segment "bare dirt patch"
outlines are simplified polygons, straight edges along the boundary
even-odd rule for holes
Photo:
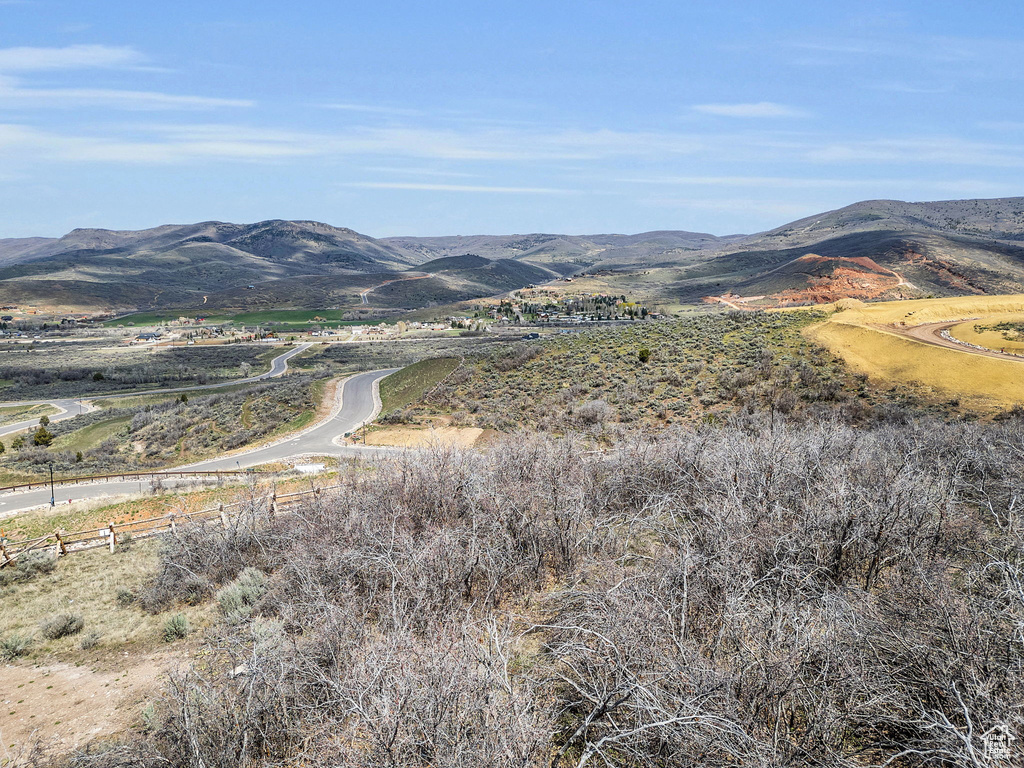
[[[366,445],[419,448],[437,444],[469,447],[475,444],[484,432],[481,428],[470,427],[432,426],[425,427],[403,426],[389,427],[367,434]]]
[[[814,254],[808,254],[761,274],[761,278],[774,273],[786,273],[798,276],[807,283],[805,287],[788,289],[767,296],[749,297],[728,294],[720,297],[705,297],[705,302],[719,302],[736,309],[743,309],[829,303],[849,297],[866,300],[907,298],[903,293],[916,291],[915,287],[896,271],[883,267],[868,257],[827,257]],[[746,306],[758,300],[758,307]]]
[[[111,657],[102,663],[102,668],[61,662],[35,665],[17,664],[0,667],[0,686],[2,701],[0,720],[0,763],[17,765],[17,756],[26,752],[31,744],[38,741],[47,749],[62,752],[81,746],[92,740],[113,735],[137,723],[145,702],[155,691],[164,673],[173,663],[172,653],[161,651],[142,657]]]

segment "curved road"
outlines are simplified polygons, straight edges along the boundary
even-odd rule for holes
[[[949,331],[952,327],[962,324],[965,320],[957,320],[923,324],[914,326],[900,327],[889,325],[875,325],[879,329],[915,341],[971,354],[1010,360],[1018,362],[1024,362],[1024,357],[988,349],[981,349],[951,341],[941,336],[942,331]]]
[[[377,449],[368,449],[341,445],[339,439],[347,433],[354,432],[364,424],[373,420],[379,412],[379,396],[375,393],[380,380],[401,369],[395,368],[355,374],[344,382],[339,399],[330,417],[312,427],[272,444],[226,457],[208,460],[187,466],[187,468],[207,471],[240,469],[278,461],[301,455],[355,455],[363,453],[375,453]]]
[[[288,360],[311,347],[313,343],[304,343],[274,358],[268,371],[254,376],[211,384],[166,388],[71,398],[4,402],[0,402],[0,407],[23,406],[50,404],[59,409],[58,413],[49,417],[51,422],[62,421],[96,409],[90,403],[94,401],[180,392],[217,389],[235,385],[252,383],[283,375],[288,369]],[[38,418],[0,426],[0,437],[22,431],[38,425]]]
[[[307,429],[275,443],[226,456],[172,469],[192,469],[208,471],[241,469],[298,456],[311,454],[341,457],[387,453],[390,449],[368,448],[341,445],[338,439],[375,418],[379,410],[379,398],[375,392],[380,380],[400,369],[386,369],[353,375],[345,381],[339,393],[339,400],[330,417]],[[56,504],[68,504],[70,500],[94,499],[109,496],[144,492],[149,486],[148,480],[102,482],[86,485],[58,486],[55,490]],[[20,511],[49,504],[51,490],[43,488],[29,491],[9,493],[0,496],[0,519]],[[162,482],[166,488],[189,480],[166,479]]]

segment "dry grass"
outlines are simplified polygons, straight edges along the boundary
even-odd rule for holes
[[[158,541],[151,539],[133,543],[129,549],[112,555],[103,548],[60,558],[55,570],[30,581],[4,587],[0,604],[0,624],[4,636],[14,632],[31,634],[34,639],[27,658],[36,662],[55,655],[65,660],[84,661],[127,650],[142,652],[162,645],[161,628],[166,616],[148,614],[133,604],[123,605],[118,600],[118,589],[136,590],[156,572]],[[40,623],[59,613],[74,613],[83,616],[85,623],[82,634],[47,641],[40,631]],[[182,608],[194,628],[206,625],[210,606],[186,607]],[[91,633],[99,634],[99,644],[88,652],[80,649],[81,637]]]
[[[1011,352],[1020,353],[1024,352],[1024,341],[1006,339],[1000,331],[994,330],[985,330],[979,331],[978,327],[994,325],[1003,322],[1024,323],[1024,314],[1018,313],[1007,313],[988,316],[983,320],[973,320],[962,323],[950,329],[950,334],[959,340],[996,350],[1005,350]]]
[[[928,323],[965,321],[955,328],[955,338],[995,349],[1010,347],[998,333],[977,334],[972,326],[1020,317],[1024,312],[1024,295],[972,296],[865,304],[857,300],[846,299],[834,305],[836,312],[825,322],[809,328],[804,333],[843,358],[852,367],[877,381],[896,383],[916,382],[940,396],[958,399],[968,407],[984,411],[999,410],[1024,402],[1024,364],[916,342],[883,330],[885,326],[915,326]]]
[[[475,445],[486,430],[474,427],[430,426],[397,426],[374,430],[366,436],[366,445],[389,446],[412,448],[424,448],[432,446],[445,446],[468,447]]]
[[[1024,295],[1014,294],[998,296],[967,296],[932,299],[882,302],[867,304],[854,300],[846,299],[834,305],[839,310],[834,318],[836,322],[858,325],[900,323],[915,325],[934,322],[957,321],[1008,313],[1024,314]]]
[[[844,358],[851,367],[875,380],[902,384],[916,382],[933,391],[937,396],[960,399],[965,406],[985,411],[1005,408],[1024,401],[1024,363],[972,354],[917,342],[879,330],[832,320],[809,328],[806,332],[811,338]]]
[[[161,516],[172,512],[182,514],[211,508],[221,503],[235,502],[244,485],[237,483],[194,490],[183,489],[176,492],[158,495],[144,494],[116,500],[100,499],[83,500],[70,505],[35,509],[0,520],[0,532],[12,541],[43,536],[58,530],[68,532],[103,527],[109,522],[119,524]],[[309,477],[289,477],[275,481],[279,494],[310,489]],[[316,484],[330,484],[330,478],[316,477]],[[289,467],[281,465],[271,468],[285,472]]]

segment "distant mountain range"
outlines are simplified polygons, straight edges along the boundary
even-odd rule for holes
[[[1024,198],[913,203],[886,200],[866,201],[794,222],[767,232],[743,238],[688,264],[666,287],[667,294],[683,304],[728,291],[744,297],[766,296],[762,303],[787,304],[829,301],[846,296],[867,299],[907,298],[924,295],[996,294],[1024,292]]]
[[[761,234],[725,236],[676,231],[578,236],[551,234],[488,236],[374,238],[318,222],[274,220],[245,225],[216,222],[165,226],[139,231],[77,229],[60,238],[0,239],[0,299],[1,303],[61,309],[109,310],[211,307],[220,309],[280,306],[374,306],[397,311],[491,295],[571,274],[645,274],[644,291],[658,301],[687,304],[717,298],[754,304],[794,304],[852,295],[869,299],[931,294],[1024,292],[1024,198],[917,203],[868,201],[797,221]]]

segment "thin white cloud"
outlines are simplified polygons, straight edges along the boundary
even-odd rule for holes
[[[954,138],[917,137],[841,141],[825,135],[785,135],[734,133],[704,134],[596,131],[556,131],[512,130],[490,131],[363,127],[331,132],[314,132],[258,128],[229,124],[187,124],[141,125],[106,126],[102,134],[60,133],[22,125],[7,125],[8,134],[37,145],[29,158],[14,154],[9,160],[46,160],[158,163],[188,162],[198,158],[259,161],[293,157],[362,158],[365,165],[397,163],[397,158],[413,158],[445,164],[488,163],[522,164],[549,173],[554,169],[577,178],[595,163],[613,163],[628,158],[647,163],[711,162],[744,163],[780,163],[789,168],[811,169],[820,165],[878,164],[890,175],[893,168],[911,166],[1024,168],[1024,147],[1011,142],[984,143]],[[706,184],[766,186],[777,184],[771,177],[681,174],[683,178],[704,179]],[[806,176],[812,179],[819,174],[807,169]],[[383,163],[370,158],[387,158]],[[799,179],[794,173],[785,177]]]
[[[711,115],[745,119],[754,118],[796,118],[810,116],[805,111],[772,102],[759,102],[757,103],[720,104],[705,104],[693,106],[693,110],[702,113]]]
[[[72,88],[42,88],[32,87],[24,82],[23,75],[56,70],[110,69],[153,70],[153,67],[143,66],[146,58],[134,48],[99,45],[77,45],[60,48],[25,47],[0,49],[0,106],[11,108],[68,108],[86,106],[101,106],[132,110],[203,109],[230,107],[248,107],[254,104],[251,100],[172,94],[147,90],[76,87]]]
[[[480,174],[443,169],[434,168],[412,167],[384,166],[367,166],[363,170],[368,173],[376,174],[380,173],[411,176],[440,177],[450,178],[454,177],[469,178],[478,178]]]
[[[369,114],[375,114],[395,116],[414,116],[423,114],[422,111],[416,109],[348,103],[329,103],[317,105],[324,109]]]
[[[837,163],[918,163],[966,166],[1024,167],[1024,152],[1020,146],[980,142],[950,137],[913,137],[902,139],[881,139],[841,142],[824,142],[815,146],[808,145],[804,154],[806,159],[814,162]]]
[[[743,198],[719,199],[693,198],[650,198],[641,202],[654,206],[690,210],[736,213],[735,212],[751,213],[782,218],[796,218],[814,212],[814,206],[803,203],[790,203],[778,201],[768,201]]]
[[[134,48],[99,45],[74,45],[60,48],[28,47],[17,47],[0,49],[0,72],[22,72],[73,69],[129,67],[145,62],[145,57]]]
[[[248,100],[168,94],[159,92],[109,89],[67,88],[38,89],[21,87],[10,78],[0,78],[0,105],[24,108],[68,108],[84,106],[105,106],[131,110],[204,109],[232,107],[251,107],[255,102]]]
[[[660,176],[656,177],[636,177],[620,179],[627,183],[659,185],[731,187],[790,188],[813,188],[830,187],[838,185],[854,185],[863,184],[868,182],[844,180],[777,177],[731,176]]]
[[[198,160],[243,161],[271,161],[315,154],[311,147],[275,140],[271,135],[257,136],[254,131],[247,134],[241,128],[233,139],[225,135],[203,137],[197,134],[189,136],[155,135],[143,139],[94,137],[73,137],[21,126],[0,124],[0,156],[6,154],[11,158],[21,157],[26,153],[37,159],[61,162],[148,164],[173,164]]]
[[[522,187],[471,185],[440,184],[407,182],[355,182],[341,185],[347,187],[366,189],[397,190],[431,191],[473,193],[530,194],[547,194],[551,195],[574,194],[574,190],[548,188],[540,187]]]
[[[889,83],[867,83],[862,86],[866,89],[894,93],[917,95],[915,94],[931,95],[947,93],[951,93],[954,89],[951,85],[935,86],[924,86],[901,82],[891,82]]]
[[[977,123],[977,126],[982,129],[998,131],[1017,131],[1024,130],[1024,122],[1020,121],[1005,120],[1003,121],[984,121]]]
[[[655,177],[636,177],[620,179],[622,183],[686,187],[690,186],[703,187],[757,189],[863,190],[862,194],[875,194],[870,191],[886,190],[901,193],[907,192],[963,195],[968,196],[1009,196],[1019,193],[1019,187],[1007,184],[998,184],[976,179],[953,179],[941,180],[913,178],[866,178],[860,179],[838,178],[808,178],[753,176],[659,176]]]
[[[1024,41],[1009,39],[901,34],[898,39],[888,35],[876,37],[848,38],[839,43],[817,39],[784,43],[791,49],[808,55],[793,63],[809,66],[849,66],[851,58],[869,58],[873,60],[900,60],[938,68],[948,76],[952,74],[958,78],[975,76],[985,71],[998,73],[1002,77],[1017,77],[1017,65],[1024,54]]]

